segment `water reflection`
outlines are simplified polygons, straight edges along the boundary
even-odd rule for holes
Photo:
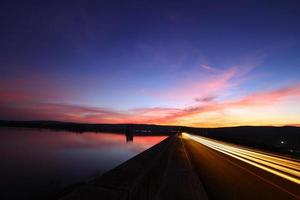
[[[166,136],[133,136],[133,134],[96,133],[88,132],[80,134],[64,131],[57,132],[49,130],[27,129],[5,128],[0,128],[0,138],[1,136],[0,153],[1,162],[0,169],[1,186],[0,199],[31,199],[35,196],[51,191],[54,191],[68,184],[89,179],[112,168],[134,156],[164,139]]]

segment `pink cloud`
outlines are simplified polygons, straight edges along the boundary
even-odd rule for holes
[[[300,84],[297,84],[277,89],[272,91],[264,92],[258,92],[245,97],[240,100],[236,102],[234,102],[234,104],[239,105],[245,105],[243,106],[250,105],[248,106],[255,105],[263,105],[272,104],[290,96],[299,96],[300,94]]]
[[[237,72],[235,68],[231,68],[224,71],[220,72],[216,74],[207,74],[206,77],[200,76],[195,81],[187,82],[181,79],[180,86],[176,86],[170,89],[157,92],[153,95],[159,98],[173,101],[184,102],[190,102],[191,100],[204,98],[214,96],[218,96],[218,92],[219,93],[235,85],[231,80],[236,76]]]
[[[12,102],[25,102],[51,101],[55,100],[56,101],[73,97],[74,98],[79,96],[78,92],[69,90],[67,88],[63,88],[61,84],[56,80],[52,79],[41,74],[35,72],[31,72],[30,74],[26,73],[21,76],[7,77],[0,79],[0,103],[11,101]]]

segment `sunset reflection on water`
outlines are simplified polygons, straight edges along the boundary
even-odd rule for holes
[[[66,185],[90,179],[97,175],[109,170],[163,140],[167,136],[135,136],[132,142],[126,142],[126,136],[122,134],[86,132],[81,134],[65,131],[40,130],[35,129],[0,128],[1,139],[0,152],[1,161],[0,172],[2,180],[0,187],[5,189],[0,192],[1,199],[11,199],[21,195],[23,199],[29,199],[33,196],[47,192],[50,190],[56,190]]]

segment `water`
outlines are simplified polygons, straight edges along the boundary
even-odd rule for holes
[[[25,199],[32,199],[59,190],[67,185],[91,179],[97,175],[109,170],[141,152],[163,140],[166,136],[135,136],[132,142],[126,142],[126,136],[122,134],[88,132],[81,134],[65,131],[59,131],[32,129],[8,128],[0,128],[0,200]]]

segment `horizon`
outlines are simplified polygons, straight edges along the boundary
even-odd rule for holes
[[[1,2],[0,11],[4,17],[0,19],[1,32],[0,37],[0,120],[43,121],[68,121],[76,123],[119,124],[147,124],[211,128],[245,126],[300,126],[300,2],[290,0],[273,2],[263,1],[202,1],[142,2],[138,1],[126,2],[119,1],[103,2],[73,1],[73,3],[45,1],[38,3],[31,1],[17,3]]]
[[[215,129],[222,128],[229,128],[248,127],[272,127],[276,128],[287,127],[293,127],[300,128],[300,124],[282,125],[283,126],[269,125],[270,126],[261,125],[255,126],[257,125],[251,125],[233,126],[229,126],[211,127],[203,127],[189,126],[171,125],[152,124],[146,124],[128,123],[84,123],[80,122],[64,121],[46,120],[0,120],[0,122],[30,122],[49,122],[60,123],[64,123],[69,124],[67,123],[74,124],[79,124],[98,125],[137,125],[156,126],[174,126],[192,128],[205,128],[212,129],[217,128]]]

